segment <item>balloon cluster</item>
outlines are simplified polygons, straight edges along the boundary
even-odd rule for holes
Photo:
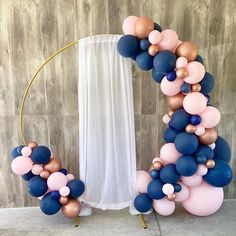
[[[31,142],[26,146],[18,146],[13,149],[11,153],[13,160],[11,164],[12,171],[22,177],[26,182],[27,180],[28,191],[32,196],[37,197],[40,201],[40,209],[47,215],[52,215],[57,213],[61,209],[65,217],[74,218],[78,216],[80,211],[80,202],[76,199],[81,196],[85,189],[84,183],[80,179],[75,179],[73,175],[68,173],[66,169],[61,168],[61,161],[52,155],[50,150],[45,146],[40,146],[35,142]]]
[[[214,87],[214,79],[212,75],[205,71],[203,60],[198,54],[198,47],[194,42],[188,41],[181,42],[178,38],[177,33],[170,29],[162,30],[160,26],[152,21],[149,17],[143,16],[139,17],[133,16],[128,16],[123,23],[123,30],[125,35],[121,37],[118,43],[118,52],[125,57],[132,58],[142,70],[148,70],[152,69],[152,76],[154,80],[160,84],[161,91],[166,95],[169,112],[163,116],[163,122],[168,126],[164,133],[165,144],[161,148],[159,157],[154,158],[149,172],[141,170],[137,172],[137,181],[139,194],[134,201],[135,208],[140,212],[147,212],[153,207],[155,211],[162,215],[169,215],[173,213],[175,209],[175,202],[182,202],[183,207],[189,212],[195,215],[202,216],[210,215],[219,209],[223,201],[223,187],[229,184],[232,179],[232,170],[228,164],[231,157],[231,153],[229,145],[222,137],[218,136],[215,128],[219,123],[221,116],[217,108],[210,104],[210,96],[208,95]]]

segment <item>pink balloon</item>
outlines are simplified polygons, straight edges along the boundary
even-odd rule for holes
[[[162,79],[161,83],[160,88],[161,86],[161,90],[163,93],[164,94],[168,96],[173,96],[179,93],[180,91],[181,85],[182,85],[184,81],[182,79],[178,78],[177,78],[173,81],[168,81],[166,77],[166,76]]]
[[[174,212],[175,208],[175,203],[174,201],[170,201],[166,198],[164,198],[160,200],[154,200],[153,203],[153,207],[157,213],[161,214],[159,215],[167,216],[171,215]]]
[[[207,106],[205,110],[200,114],[201,118],[201,125],[206,128],[212,128],[216,126],[217,126],[220,121],[221,117],[221,115],[218,109],[212,106]]]
[[[161,39],[159,43],[158,44],[160,51],[165,50],[171,50],[175,49],[178,43],[178,36],[176,32],[170,29],[166,29],[161,32]]]
[[[176,61],[176,68],[182,68],[187,66],[188,62],[188,60],[184,57],[179,57]]]
[[[169,124],[170,120],[171,120],[169,116],[167,115],[169,114],[165,114],[162,119],[163,123],[168,124]]]
[[[128,16],[123,22],[122,28],[125,35],[130,34],[130,35],[134,35],[135,36],[134,26],[136,21],[137,21],[138,17],[136,16]]]
[[[161,38],[161,33],[159,31],[155,30],[154,30],[150,32],[148,37],[148,41],[149,40],[151,44],[158,44],[160,42]]]
[[[150,182],[152,179],[149,173],[145,171],[141,170],[140,170],[138,171],[137,172],[137,188],[139,193],[147,193],[147,187]]]
[[[24,156],[30,157],[31,153],[32,153],[32,149],[28,147],[23,147],[21,151],[21,154]]]
[[[203,78],[205,74],[205,69],[203,65],[200,62],[194,61],[191,62],[190,61],[186,67],[188,73],[187,77],[184,78],[184,81],[190,84],[195,84],[201,81]]]
[[[61,196],[68,196],[70,193],[70,188],[68,186],[64,186],[60,188],[59,192]]]
[[[176,198],[175,201],[177,202],[181,202],[187,200],[189,196],[189,188],[187,186],[180,182],[177,183],[181,185],[181,191],[176,193],[174,194],[176,194]]]
[[[160,150],[160,157],[162,161],[166,164],[173,163],[175,163],[178,158],[179,158],[181,154],[176,150],[175,145],[174,143],[167,143],[163,145]]]
[[[198,136],[202,136],[205,132],[205,128],[203,126],[199,125],[195,126],[196,130],[195,129],[195,134]]]
[[[171,51],[175,53],[175,52],[177,48],[183,41],[179,40],[178,41],[178,42],[175,48],[172,50]]]
[[[195,174],[189,177],[182,176],[181,179],[182,182],[189,187],[194,187],[200,185],[202,181],[202,176],[198,175],[199,174]]]
[[[32,160],[28,157],[24,156],[21,156],[17,157],[13,160],[11,164],[11,168],[14,173],[19,175],[23,175],[27,173],[31,170],[33,164]]]
[[[74,176],[73,174],[68,174],[66,175],[67,179],[68,182],[76,178]]]
[[[190,213],[197,216],[208,216],[216,212],[221,206],[223,202],[224,196],[223,188],[214,187],[210,185],[208,185],[204,180],[199,186],[191,188],[190,191],[190,195],[188,199],[182,203],[183,207]]]
[[[212,150],[214,150],[216,145],[217,144],[213,143],[207,146],[211,147]]]
[[[190,113],[191,114],[199,114],[205,110],[206,108],[207,102],[206,98],[202,93],[198,92],[192,92],[188,94],[187,94],[184,99],[183,102],[183,106],[186,112]]]
[[[198,168],[196,173],[201,176],[203,176],[207,174],[208,170],[208,168],[204,165],[200,164],[202,165],[198,165]]]
[[[55,172],[53,173],[48,177],[47,181],[48,189],[49,187],[52,191],[54,190],[58,190],[62,187],[67,185],[67,178],[63,173],[59,172]]]
[[[35,175],[39,175],[43,170],[43,169],[42,165],[38,164],[34,164],[32,167],[31,172]]]
[[[169,195],[174,193],[174,186],[172,184],[166,183],[168,184],[164,184],[162,188],[162,190],[165,195]]]
[[[159,157],[155,157],[152,161],[152,163],[154,163],[158,161],[162,163],[162,161]]]

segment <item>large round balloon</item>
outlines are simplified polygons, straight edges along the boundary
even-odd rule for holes
[[[180,154],[176,149],[174,143],[167,143],[163,145],[160,150],[160,157],[163,162],[167,164],[170,163],[175,163],[178,158],[179,158]]]
[[[185,156],[181,156],[176,162],[176,169],[179,174],[183,176],[190,176],[197,172],[197,168],[198,166],[196,161],[194,157],[189,155],[183,155]]]
[[[47,191],[48,190],[47,181],[39,176],[35,176],[31,178],[28,183],[28,191],[31,195],[35,197],[39,197],[45,194]]]
[[[210,73],[206,72],[203,79],[200,83],[201,87],[201,93],[206,94],[210,93],[212,90],[214,86],[214,78]]]
[[[40,207],[42,211],[43,212],[47,215],[51,215],[55,214],[61,209],[61,205],[58,200],[53,199],[51,198],[51,194],[50,192],[46,194],[45,194],[40,202]]]
[[[174,143],[174,141],[176,137],[179,132],[178,131],[174,129],[169,127],[169,128],[166,129],[163,136],[165,141],[168,143]]]
[[[200,82],[203,78],[205,73],[205,69],[203,65],[200,63],[196,61],[192,61],[191,63],[190,61],[186,67],[187,71],[188,71],[188,75],[187,76],[184,80],[186,82],[190,84],[195,84]]]
[[[169,216],[170,215],[174,212],[175,208],[175,203],[174,201],[170,201],[166,198],[164,198],[160,200],[154,200],[153,203],[154,210],[161,215],[165,216]]]
[[[136,16],[129,16],[123,21],[122,28],[122,29],[125,35],[135,35],[134,27],[136,20],[137,22],[138,17]]]
[[[28,157],[24,156],[19,156],[15,158],[14,158],[11,164],[11,168],[14,173],[19,175],[23,175],[29,172],[31,169],[33,165],[33,164],[32,160]]]
[[[212,128],[216,126],[217,126],[220,121],[221,115],[218,109],[212,106],[207,106],[205,110],[200,114],[201,118],[201,126],[203,126],[205,128]]]
[[[84,193],[85,187],[84,183],[81,180],[77,179],[73,179],[75,180],[71,180],[67,185],[70,189],[70,192],[69,196],[73,198],[77,198],[81,196]]]
[[[224,161],[228,163],[230,162],[231,158],[231,150],[229,145],[225,139],[220,136],[218,136],[216,141],[215,144],[214,153],[214,157],[215,159],[219,159]]]
[[[179,109],[175,111],[171,117],[171,120],[169,125],[176,130],[180,131],[184,131],[186,126],[190,123],[191,115],[187,113],[184,109]]]
[[[144,213],[148,211],[152,208],[152,199],[147,195],[149,194],[143,193],[139,193],[141,194],[137,195],[134,201],[134,205],[137,211],[142,212],[140,213]]]
[[[138,171],[137,172],[137,189],[139,193],[147,193],[147,187],[149,183],[150,183],[152,179],[150,175],[147,171],[140,170]]]
[[[164,94],[168,96],[172,96],[177,95],[180,91],[181,85],[183,84],[183,80],[178,78],[177,78],[173,81],[169,81],[166,76],[162,79],[161,83],[161,87],[160,85],[161,90],[163,93]]]
[[[152,77],[155,82],[160,83],[161,83],[162,79],[165,77],[166,73],[159,72],[154,69],[152,71]]]
[[[161,169],[160,174],[160,179],[161,179],[163,183],[169,183],[173,184],[177,183],[178,179],[179,181],[180,176],[178,172],[177,172],[174,164],[168,164],[166,165]]]
[[[131,35],[125,35],[119,39],[117,46],[118,52],[124,57],[130,58],[132,57],[136,57],[138,55],[139,51],[139,42],[137,38],[135,36]]]
[[[153,67],[153,57],[149,55],[149,53],[145,51],[140,53],[139,53],[136,58],[137,66],[138,64],[139,68],[146,71],[152,69]]]
[[[162,181],[158,179],[155,179],[151,181],[148,186],[147,191],[149,196],[153,199],[161,199],[165,197],[165,195],[162,190],[163,185]]]
[[[67,178],[66,177],[63,173],[59,172],[55,172],[53,173],[49,176],[47,180],[47,184],[50,190],[59,190],[61,187],[66,186],[67,182]]]
[[[162,73],[166,73],[174,71],[176,62],[176,55],[173,53],[169,51],[162,51],[156,55],[153,62],[154,68],[157,72]]]
[[[45,146],[39,146],[35,148],[34,148],[32,152],[31,157],[33,162],[39,164],[44,164],[48,162],[50,160],[51,154],[50,150]]]

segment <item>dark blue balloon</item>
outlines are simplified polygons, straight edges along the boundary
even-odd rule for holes
[[[63,168],[59,171],[65,175],[67,175],[68,171],[64,168]]]
[[[231,158],[231,150],[229,145],[225,139],[220,136],[219,135],[215,143],[216,145],[214,151],[214,157],[215,159],[219,159],[224,161],[228,163],[230,162]]]
[[[199,55],[198,54],[195,60],[196,61],[200,62],[203,66],[204,64],[203,58]]]
[[[32,152],[31,157],[33,162],[38,164],[42,164],[46,163],[50,160],[51,154],[50,150],[45,146],[39,146],[35,148],[34,148]]]
[[[28,183],[28,191],[31,195],[35,197],[39,197],[45,194],[47,191],[48,190],[47,181],[39,176],[35,176],[31,178]]]
[[[178,152],[182,153],[183,154],[192,154],[197,150],[198,144],[198,137],[197,139],[196,135],[187,133],[186,132],[182,132],[177,135],[175,139],[175,146]]]
[[[154,179],[158,179],[159,175],[159,172],[158,171],[153,169],[153,170],[150,171],[150,176]]]
[[[22,155],[21,152],[21,151],[24,146],[23,145],[19,145],[21,146],[18,146],[12,149],[11,154],[12,159],[16,158],[17,157]]]
[[[196,157],[196,159],[197,163],[200,164],[205,164],[207,160],[206,156],[202,154]]]
[[[152,69],[153,67],[153,59],[154,57],[149,54],[149,53],[145,51],[146,52],[141,52],[136,58],[137,66],[138,64],[139,68],[146,71]]]
[[[179,109],[175,111],[171,117],[170,126],[171,127],[178,131],[184,131],[186,127],[190,122],[191,115],[187,113],[184,109]]]
[[[52,191],[51,194],[51,198],[55,200],[59,200],[61,196],[59,192],[60,191]]]
[[[157,54],[154,58],[153,64],[155,69],[158,73],[166,73],[174,71],[176,63],[176,55],[173,53],[169,51],[161,51],[161,52]]]
[[[162,190],[163,182],[161,180],[157,179],[153,179],[148,185],[147,190],[147,192],[150,198],[155,199],[161,199],[165,197],[165,195]]]
[[[144,213],[148,211],[152,208],[152,199],[147,195],[149,194],[143,193],[139,193],[141,194],[137,195],[134,201],[134,205],[137,211],[142,212],[140,213]]]
[[[67,185],[70,189],[70,193],[69,196],[73,198],[77,198],[83,194],[85,189],[85,185],[84,184],[81,180],[77,179],[73,179],[75,180],[71,180]]]
[[[43,213],[45,213],[47,215],[51,215],[55,214],[61,209],[61,205],[58,200],[53,199],[51,198],[51,194],[50,192],[46,194],[45,194],[40,202],[40,207]]]
[[[188,83],[184,83],[182,84],[180,89],[182,93],[189,93],[191,90],[191,85]]]
[[[157,83],[161,83],[162,79],[165,77],[166,73],[160,73],[156,71],[154,70],[156,69],[152,69],[152,76],[153,80],[157,82]]]
[[[175,71],[167,73],[167,76],[166,77],[168,81],[174,81],[176,78],[176,72]]]
[[[210,73],[206,72],[203,79],[200,81],[201,89],[201,93],[206,94],[210,93],[212,90],[214,86],[214,78]]]
[[[179,174],[183,176],[191,176],[196,173],[198,166],[194,157],[190,155],[185,155],[178,158],[176,162],[176,169]]]
[[[192,125],[197,125],[201,123],[201,117],[198,115],[192,115],[190,121]]]
[[[139,42],[138,38],[132,35],[125,35],[121,37],[118,42],[117,47],[119,54],[123,56],[124,57],[129,57],[127,58],[136,57],[138,55],[139,51]]]
[[[151,44],[148,39],[141,39],[139,42],[139,46],[142,51],[147,51],[149,47]]]
[[[25,181],[29,181],[31,178],[35,176],[30,170],[29,172],[21,176]]]
[[[174,187],[174,192],[180,192],[182,188],[180,184],[175,184]]]
[[[229,165],[224,161],[217,159],[215,159],[215,167],[211,169],[208,169],[208,170],[207,174],[203,176],[204,180],[211,185],[217,187],[223,187],[229,184],[231,181],[233,177],[232,171]]]
[[[160,173],[160,179],[163,181],[161,182],[175,184],[179,180],[180,176],[178,172],[177,172],[174,164],[169,164],[165,165],[161,170]]]
[[[212,149],[207,145],[204,145],[200,144],[197,149],[195,153],[193,154],[196,156],[204,155],[207,159],[213,159],[214,157],[214,153]]]
[[[168,143],[174,143],[174,141],[176,137],[179,132],[174,129],[169,127],[169,128],[166,129],[164,133],[164,137],[163,135],[165,141]]]
[[[154,30],[156,30],[160,32],[162,32],[162,29],[160,25],[156,23],[154,23]]]

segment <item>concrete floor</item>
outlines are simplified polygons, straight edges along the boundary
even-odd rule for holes
[[[105,236],[116,235],[128,235],[143,236],[147,235],[164,236],[206,236],[210,235],[219,236],[236,236],[236,200],[226,200],[220,210],[215,214],[211,216],[202,218],[193,216],[185,212],[182,208],[178,208],[172,216],[168,217],[163,217],[153,214],[144,216],[148,227],[145,231],[142,227],[138,216],[133,216],[129,215],[128,210],[116,211],[106,211],[94,210],[92,216],[86,217],[80,217],[80,224],[78,228],[74,228],[73,221],[65,218],[60,214],[53,216],[46,216],[37,208],[26,208],[0,209],[0,236],[34,236],[38,235],[49,236],[55,235],[59,236],[76,235],[97,236],[101,235]]]

